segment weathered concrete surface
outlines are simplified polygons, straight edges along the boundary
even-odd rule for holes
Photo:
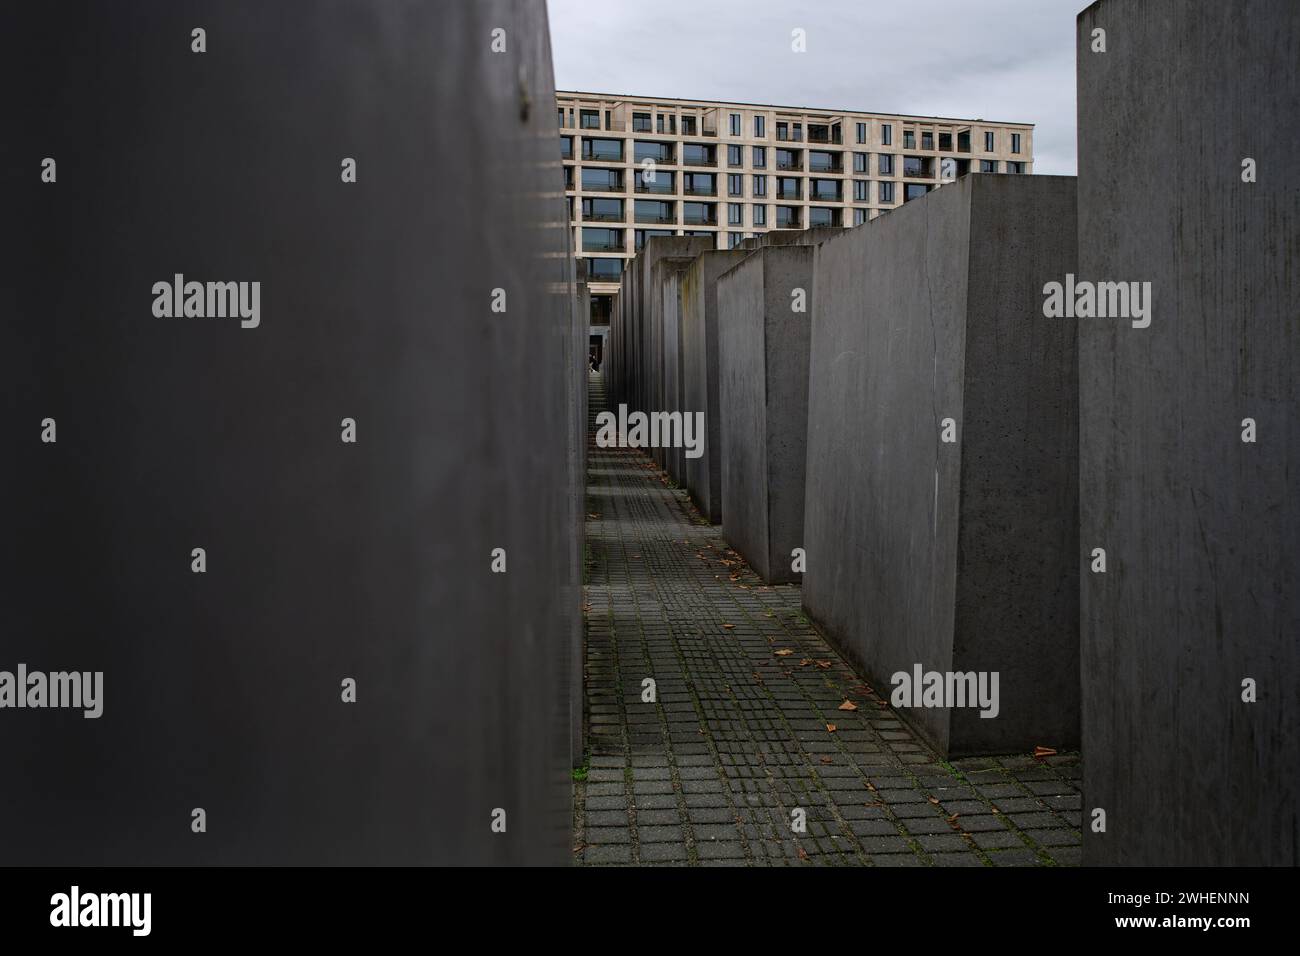
[[[0,78],[15,97],[3,132],[0,361],[7,403],[0,430],[4,542],[0,547],[0,666],[103,671],[103,716],[48,710],[0,711],[0,856],[7,865],[564,863],[570,859],[569,648],[580,597],[570,577],[575,539],[571,476],[573,271],[564,222],[546,17],[543,3],[301,5],[289,17],[275,4],[168,2],[75,5],[75,43],[65,6],[6,4],[0,14]],[[260,281],[260,325],[244,330],[236,318],[162,318],[152,314],[152,285],[181,273],[191,281]],[[492,53],[487,39],[498,26],[508,32],[508,53]],[[207,29],[207,54],[190,52],[193,26]],[[508,573],[490,573],[490,552],[507,549]],[[57,443],[39,441],[44,417],[57,419]],[[342,158],[357,159],[358,182],[341,182]],[[58,160],[56,183],[38,179],[45,156]],[[191,809],[207,811],[207,833],[191,833]],[[507,811],[507,833],[490,832],[493,809]],[[507,312],[491,312],[492,289],[507,290]],[[342,418],[356,420],[356,443],[341,442]],[[343,679],[356,679],[357,703],[341,701]],[[192,573],[193,548],[206,549],[206,572]],[[432,116],[459,116],[454,139]]]
[[[795,581],[791,553],[803,544],[810,319],[813,278],[813,247],[796,245],[759,249],[718,279],[718,363],[723,534],[767,583]],[[793,291],[803,290],[804,311],[794,311]]]
[[[800,230],[786,229],[774,229],[741,241],[739,248],[746,251],[772,246],[797,245],[813,245],[842,234],[845,229],[837,226],[820,226]]]
[[[713,524],[721,524],[722,518],[719,393],[718,379],[717,278],[749,255],[741,250],[701,252],[682,278],[683,393],[686,408],[704,413],[705,427],[701,457],[685,460],[686,484],[699,512]]]
[[[681,411],[681,374],[682,360],[680,330],[680,277],[693,260],[685,257],[664,257],[656,260],[651,270],[650,309],[653,349],[656,360],[654,371],[654,393],[648,411],[668,412]],[[654,460],[675,478],[679,476],[683,449],[661,445],[650,450]]]
[[[1094,3],[1078,19],[1079,196],[1080,278],[1091,281],[1150,281],[1154,303],[1149,328],[1135,328],[1123,319],[1080,319],[1082,661],[1086,823],[1093,807],[1106,810],[1106,833],[1085,829],[1084,859],[1091,864],[1178,865],[1295,865],[1300,862],[1300,665],[1300,538],[1297,283],[1300,272],[1300,72],[1300,5],[1284,0],[1226,5],[1150,1]],[[1087,560],[1094,547],[1107,552],[1107,573],[1092,574]],[[1108,52],[1091,54],[1090,38],[1096,28],[1107,30]],[[1258,182],[1242,182],[1242,159],[1255,159]],[[1242,680],[1257,681],[1257,703],[1242,701]],[[1256,442],[1241,441],[1246,417],[1256,422]]]
[[[661,259],[672,258],[690,260],[711,247],[712,239],[708,237],[659,237],[649,238],[640,254],[627,266],[632,280],[631,327],[635,342],[636,363],[628,401],[632,409],[649,412],[661,409],[663,360],[662,349],[661,302],[654,279],[654,268]]]
[[[980,719],[977,709],[913,708],[906,713],[942,752],[957,755],[1074,746],[1078,741],[1076,377],[1073,323],[1041,316],[1042,285],[1075,267],[1073,178],[971,176],[817,246],[810,380],[804,604],[877,686],[888,688],[893,673],[913,671],[999,671],[1000,714]],[[956,443],[941,442],[942,421],[954,420]]]

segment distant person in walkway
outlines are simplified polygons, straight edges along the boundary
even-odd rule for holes
[[[589,361],[590,367],[593,372],[600,372],[600,361],[597,354],[594,350],[589,353]]]

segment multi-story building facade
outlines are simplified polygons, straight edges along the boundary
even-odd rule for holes
[[[568,211],[577,256],[586,260],[597,316],[605,295],[617,290],[623,268],[652,235],[710,235],[719,249],[731,248],[745,238],[774,229],[857,225],[966,173],[1032,173],[1033,124],[575,92],[556,93]]]

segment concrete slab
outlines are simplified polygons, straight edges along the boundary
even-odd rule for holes
[[[759,249],[718,279],[718,360],[721,479],[724,536],[767,583],[793,581],[799,576],[792,570],[792,550],[803,546],[804,479],[806,463],[808,373],[813,247],[793,245]]]
[[[1150,326],[1137,328],[1123,318],[1080,318],[1082,674],[1084,697],[1085,825],[1096,807],[1106,812],[1106,832],[1084,826],[1084,862],[1090,865],[1296,866],[1300,861],[1300,588],[1300,503],[1296,480],[1300,433],[1296,301],[1300,262],[1300,166],[1296,150],[1300,95],[1300,6],[1289,0],[1259,0],[1244,11],[1232,5],[1110,0],[1090,6],[1078,19],[1079,192],[1080,280],[1151,283]],[[1089,558],[1094,547],[1106,549],[1107,571],[1093,574]],[[1107,30],[1107,53],[1090,52],[1094,29]],[[1255,680],[1257,703],[1244,702],[1242,682]],[[1253,159],[1257,182],[1242,182],[1244,159]],[[1254,421],[1255,441],[1243,442],[1245,419]]]
[[[981,718],[977,708],[911,707],[907,716],[946,755],[1029,751],[1039,744],[1065,749],[1078,744],[1076,381],[1073,325],[1042,317],[1042,284],[1075,267],[1073,178],[970,176],[817,247],[810,381],[804,605],[884,694],[897,672],[999,672],[1000,709],[996,718]],[[952,419],[951,443],[942,441],[945,419]]]

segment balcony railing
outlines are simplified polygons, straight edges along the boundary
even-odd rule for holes
[[[803,167],[801,160],[782,160],[778,159],[775,168],[779,170],[786,170],[801,171]]]
[[[671,182],[661,183],[657,181],[650,183],[646,183],[638,176],[636,180],[635,192],[640,193],[647,193],[670,194],[674,193],[674,186]]]
[[[810,131],[808,137],[809,143],[830,144],[842,144],[842,135],[838,133],[823,134]]]
[[[596,212],[588,212],[583,215],[583,222],[623,222],[623,214]]]
[[[682,194],[692,196],[717,196],[717,191],[716,186],[712,187],[707,187],[701,186],[699,187],[684,187]]]
[[[675,224],[676,220],[675,215],[671,214],[660,214],[636,213],[634,221],[638,224]]]
[[[626,248],[626,242],[606,242],[591,240],[583,240],[583,252],[624,252]]]
[[[784,200],[800,200],[800,191],[797,187],[792,189],[784,189],[776,191],[776,198]]]
[[[625,191],[621,182],[611,183],[589,183],[583,180],[582,189],[585,192],[615,192],[620,193]]]
[[[795,132],[783,131],[778,126],[776,140],[783,142],[803,142],[803,137],[802,132]]]
[[[602,162],[623,162],[623,157],[622,150],[597,149],[595,150],[584,148],[582,154],[582,158],[586,160]]]
[[[842,164],[838,163],[823,163],[810,161],[808,168],[810,172],[821,173],[835,173],[837,174],[842,172]]]
[[[683,224],[695,226],[701,225],[706,226],[717,226],[718,222],[716,216],[711,218],[698,216],[686,215],[683,220]]]

